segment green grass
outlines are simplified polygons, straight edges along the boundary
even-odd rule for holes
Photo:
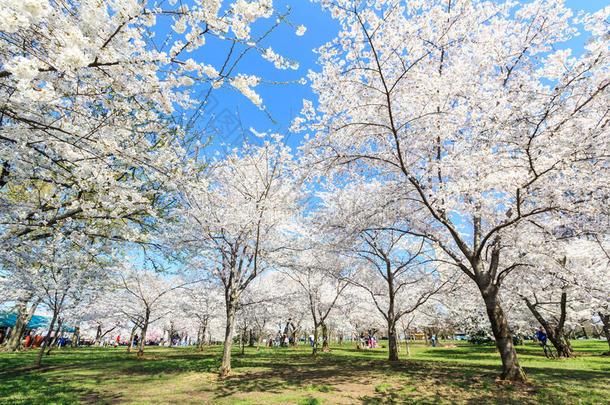
[[[316,359],[311,358],[309,348],[288,349],[264,348],[259,352],[254,348],[247,348],[245,355],[233,354],[233,373],[225,379],[217,378],[222,348],[212,347],[200,352],[192,348],[170,348],[147,347],[145,359],[125,354],[122,348],[84,348],[59,350],[44,358],[42,369],[32,368],[37,352],[0,353],[0,404],[63,404],[92,403],[165,404],[170,403],[191,404],[393,404],[608,404],[610,396],[610,357],[600,355],[609,348],[604,341],[575,341],[576,357],[565,360],[547,360],[537,345],[529,344],[518,347],[520,361],[531,381],[527,384],[507,384],[497,380],[501,367],[499,356],[491,346],[476,347],[466,345],[439,347],[411,345],[411,358],[394,363],[386,362],[387,349],[356,351],[352,345],[337,346],[329,353],[323,353]]]

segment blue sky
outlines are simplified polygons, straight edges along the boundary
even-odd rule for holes
[[[303,25],[308,28],[304,36],[297,36],[295,28],[287,24],[281,24],[262,44],[263,48],[271,46],[275,52],[291,60],[297,61],[300,66],[298,70],[277,70],[272,63],[264,59],[256,52],[250,52],[240,63],[236,71],[259,76],[264,80],[282,82],[296,81],[306,76],[309,69],[315,70],[317,57],[313,50],[334,38],[338,31],[338,24],[315,3],[305,0],[292,1],[286,0],[275,0],[274,5],[279,14],[284,14],[290,6],[291,11],[286,19],[296,26]],[[251,126],[260,132],[286,133],[291,121],[300,111],[303,98],[315,98],[308,85],[298,83],[277,85],[262,83],[254,89],[263,99],[267,112],[262,111],[239,93],[230,89],[218,89],[213,91],[207,113],[199,123],[201,127],[206,127],[210,120],[218,119],[225,121],[239,116],[247,137],[252,139],[248,130]],[[211,62],[215,66],[222,64],[223,58],[227,51],[227,44],[211,41],[191,55],[184,55],[200,62]],[[219,124],[220,132],[213,143],[225,142],[235,147],[239,147],[244,138],[241,129],[234,126]],[[253,38],[267,30],[274,19],[270,19],[254,26]],[[294,145],[299,143],[300,137],[292,135],[290,143]]]
[[[243,139],[241,126],[237,124],[237,116],[248,138],[252,139],[247,128],[252,127],[260,132],[271,132],[286,133],[291,121],[300,111],[303,98],[315,100],[315,96],[307,85],[298,84],[278,85],[261,84],[256,88],[274,122],[269,118],[267,113],[261,111],[243,96],[235,91],[224,89],[215,90],[206,115],[200,122],[200,128],[216,118],[216,122],[209,127],[217,127],[214,144],[226,143],[234,147],[239,147]],[[277,53],[299,62],[300,67],[297,71],[291,70],[280,71],[253,51],[243,59],[238,68],[239,72],[254,74],[271,81],[293,81],[305,76],[309,70],[318,70],[314,49],[333,39],[338,31],[338,25],[318,4],[305,0],[276,0],[273,5],[282,15],[290,6],[291,10],[288,19],[295,25],[304,25],[308,28],[304,36],[297,36],[293,27],[283,24],[269,36],[263,46],[271,46]],[[574,10],[595,11],[609,5],[609,0],[566,0],[566,5]],[[210,42],[190,56],[197,60],[208,61],[216,55],[219,59],[225,52]],[[585,38],[581,36],[569,42],[565,46],[573,48],[575,54],[580,54]],[[297,146],[301,140],[301,135],[290,135],[289,142],[290,146]],[[267,28],[270,21],[263,25]]]

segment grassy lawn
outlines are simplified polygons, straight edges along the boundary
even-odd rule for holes
[[[233,375],[223,379],[217,377],[221,354],[220,347],[207,348],[202,353],[192,348],[170,348],[147,347],[145,359],[125,354],[124,348],[94,348],[62,349],[43,359],[44,366],[37,370],[31,368],[36,352],[0,353],[0,404],[62,404],[66,403],[135,404],[207,404],[391,404],[610,404],[610,357],[599,355],[609,347],[602,341],[575,341],[577,356],[568,360],[546,360],[538,346],[529,343],[518,348],[521,362],[530,378],[530,384],[516,386],[499,382],[495,379],[500,372],[500,359],[493,347],[452,346],[434,348],[421,345],[412,346],[410,359],[391,364],[387,362],[385,348],[357,352],[352,345],[337,346],[329,353],[323,353],[315,360],[311,358],[308,346],[297,349],[263,349],[247,348],[244,357],[233,351]]]

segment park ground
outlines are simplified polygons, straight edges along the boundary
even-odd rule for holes
[[[538,346],[530,343],[518,347],[521,362],[530,380],[526,385],[513,385],[497,380],[501,365],[499,356],[491,346],[447,345],[435,348],[418,344],[411,347],[411,358],[394,363],[387,363],[385,349],[357,351],[353,345],[334,346],[331,353],[324,353],[312,360],[309,347],[291,348],[247,348],[242,356],[235,347],[233,355],[233,374],[223,379],[217,378],[222,348],[218,346],[206,348],[201,352],[194,348],[147,347],[144,359],[125,353],[125,348],[64,348],[43,359],[43,367],[37,370],[32,367],[37,352],[0,353],[0,404],[209,404],[524,404],[610,404],[610,357],[601,355],[608,347],[606,341],[574,341],[576,357],[565,360],[546,360]]]

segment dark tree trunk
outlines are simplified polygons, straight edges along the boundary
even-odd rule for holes
[[[35,363],[37,367],[40,367],[43,355],[46,347],[51,338],[51,334],[57,320],[58,311],[56,310],[55,309],[53,316],[48,332],[43,341]]]
[[[292,328],[291,336],[293,344],[292,342],[292,346],[297,348],[298,344],[298,340],[297,335],[300,328],[300,326],[299,324],[296,328],[294,324],[291,324]]]
[[[222,361],[220,371],[220,376],[223,377],[227,376],[231,371],[231,351],[234,329],[234,324],[236,308],[236,303],[232,299],[228,299],[226,303],[226,324],[224,342]]]
[[[248,334],[248,346],[250,347],[254,347],[255,341],[254,334],[252,329],[249,329]]]
[[[394,275],[391,269],[391,264],[386,261],[386,270],[388,286],[389,305],[386,317],[388,325],[388,333],[389,361],[398,361],[399,359],[396,338],[396,325],[395,302],[395,292],[393,280]]]
[[[584,339],[588,339],[588,335],[586,330],[584,326],[582,325],[581,324],[581,329],[583,333],[583,336],[586,338]]]
[[[498,290],[497,286],[490,283],[482,289],[479,283],[479,287],[486,306],[487,313],[490,321],[497,348],[502,359],[503,371],[500,377],[505,380],[516,381],[527,381],[526,376],[519,363],[506,317],[499,303]]]
[[[205,337],[207,330],[208,332],[207,323],[208,321],[206,320],[204,324],[201,327],[201,333],[200,350],[203,350],[205,345]]]
[[[131,330],[130,335],[130,336],[126,350],[127,355],[128,354],[131,352],[131,348],[133,344],[133,341],[138,325],[137,323],[134,323],[134,325]]]
[[[551,325],[541,314],[536,307],[536,303],[531,303],[528,299],[524,299],[530,311],[546,331],[548,339],[549,339],[555,348],[559,357],[570,357],[573,352],[567,335],[564,328],[566,316],[567,304],[567,293],[564,291],[561,296],[560,307],[560,318],[555,326]]]
[[[198,350],[203,351],[205,344],[205,337],[207,329],[207,323],[202,323],[199,329],[199,334],[197,344]]]
[[[63,321],[62,319],[58,319],[58,324],[51,342],[48,346],[47,355],[50,355],[53,348],[57,342],[60,336],[60,332]]]
[[[240,329],[239,336],[239,349],[241,354],[243,355],[245,351],[245,333],[246,335],[245,329]]]
[[[322,328],[322,339],[323,337],[322,350],[324,352],[330,352],[329,339],[329,330],[325,322],[323,322],[321,326]]]
[[[197,331],[197,335],[196,346],[200,351],[201,349],[201,335],[202,337],[201,330],[201,326],[200,326]]]
[[[313,340],[312,355],[314,358],[317,357],[318,347],[318,329],[317,325],[314,326],[313,337],[314,337]]]
[[[169,336],[169,347],[173,347],[174,336],[175,332],[173,324],[173,322],[170,322],[170,327],[168,332]]]
[[[72,339],[71,343],[71,347],[74,347],[72,348],[79,346],[80,334],[80,328],[79,326],[75,326],[75,328]]]
[[[5,344],[4,350],[9,351],[15,351],[19,349],[23,335],[26,329],[27,325],[31,320],[37,307],[41,300],[39,298],[33,302],[31,307],[27,310],[27,301],[21,303],[18,308],[17,320]]]
[[[101,324],[98,324],[98,326],[96,332],[96,336],[95,341],[98,346],[101,342],[102,330]]]
[[[142,357],[144,353],[144,348],[146,341],[146,336],[150,318],[150,309],[146,308],[142,326],[140,339],[137,356]]]
[[[395,322],[393,314],[388,318],[388,337],[389,357],[389,361],[398,361],[399,359],[397,343],[397,335]]]

